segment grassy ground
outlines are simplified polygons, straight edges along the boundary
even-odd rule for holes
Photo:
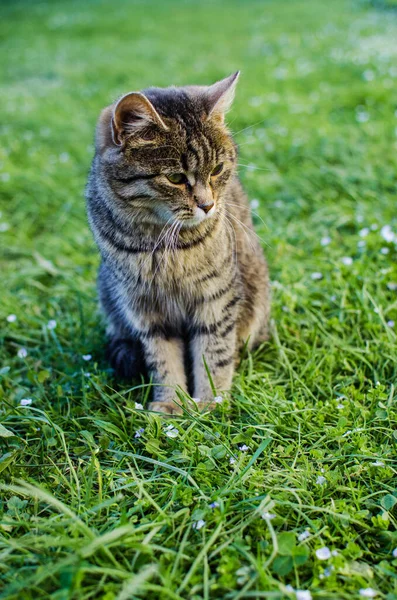
[[[397,128],[397,13],[363,2],[323,2],[318,0],[182,2],[43,1],[39,2],[3,2],[0,11],[2,125],[0,131],[1,238],[2,258],[0,433],[0,599],[86,600],[263,598],[308,600],[374,597],[397,600],[396,460],[397,426],[396,416],[397,222],[395,213]],[[83,190],[92,152],[93,128],[100,109],[119,94],[151,84],[209,83],[238,69],[243,71],[230,124],[241,147],[241,175],[258,214],[257,227],[269,259],[273,285],[273,336],[269,345],[244,360],[236,377],[232,403],[207,416],[192,415],[170,422],[138,408],[147,400],[147,387],[117,388],[103,357],[104,330],[96,308],[95,278],[98,256],[86,224]]]

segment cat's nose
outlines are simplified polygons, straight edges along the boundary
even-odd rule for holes
[[[214,202],[210,202],[208,203],[198,204],[198,208],[202,209],[206,214],[213,208],[214,204]]]

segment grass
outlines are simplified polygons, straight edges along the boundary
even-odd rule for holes
[[[396,248],[397,14],[375,3],[307,0],[142,2],[3,1],[0,10],[2,125],[0,131],[1,238],[2,260],[0,431],[0,598],[9,600],[246,599],[309,599],[309,590],[314,600],[360,598],[370,587],[381,599],[397,600],[396,460],[397,286]],[[229,120],[241,148],[241,176],[259,217],[254,217],[269,260],[273,285],[273,334],[270,343],[252,356],[245,357],[235,379],[232,402],[210,415],[188,414],[174,421],[178,436],[168,437],[170,421],[136,408],[136,402],[145,405],[149,390],[146,386],[119,387],[103,357],[104,329],[97,311],[95,284],[98,256],[86,223],[83,190],[91,157],[94,126],[99,110],[121,93],[154,84],[208,83],[242,68],[237,99]],[[323,560],[317,551],[324,547],[335,552]]]

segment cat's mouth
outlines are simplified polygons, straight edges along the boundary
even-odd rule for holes
[[[196,206],[191,217],[186,217],[180,220],[183,224],[182,227],[190,228],[199,226],[202,223],[213,217],[216,211],[215,203],[210,209],[203,210],[203,209]]]

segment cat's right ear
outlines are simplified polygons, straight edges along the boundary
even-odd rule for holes
[[[113,142],[119,146],[123,145],[126,138],[143,130],[151,126],[155,125],[166,131],[168,128],[150,101],[142,94],[138,92],[132,92],[123,96],[117,103],[114,109],[111,122]]]
[[[108,107],[103,110],[100,116],[97,129],[97,146],[101,149],[111,146],[122,146],[127,138],[132,135],[142,133],[151,127],[155,126],[167,131],[169,129],[149,100],[142,94],[138,92],[132,92],[125,95],[115,104]]]

